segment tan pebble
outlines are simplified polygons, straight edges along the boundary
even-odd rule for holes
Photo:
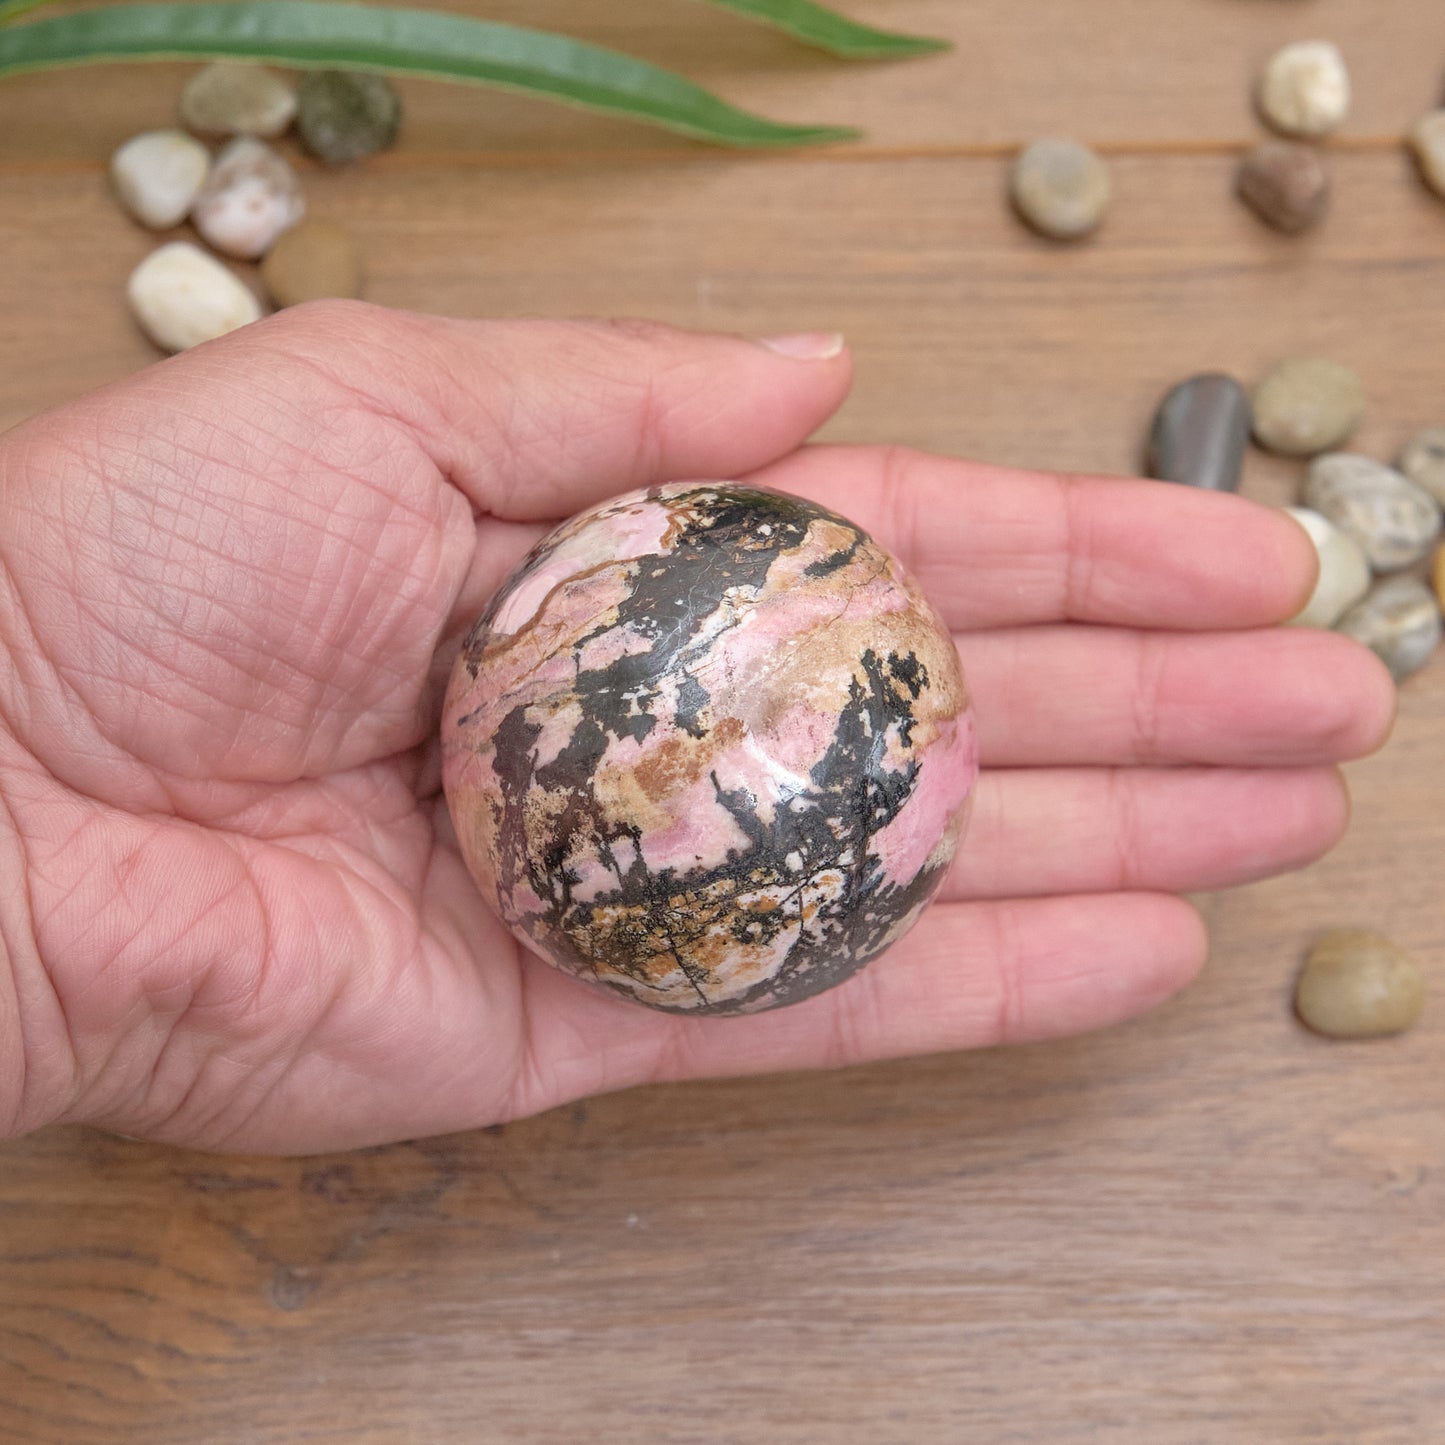
[[[1445,548],[1441,548],[1437,553],[1434,560],[1432,570],[1432,580],[1437,599],[1441,607],[1445,609]]]
[[[1384,936],[1364,930],[1338,930],[1323,936],[1312,949],[1296,986],[1295,1005],[1300,1018],[1313,1030],[1328,1037],[1346,1039],[1379,1037],[1399,1033],[1417,1022],[1423,1010],[1425,994],[1423,976],[1411,955]]]
[[[1298,357],[1283,361],[1262,378],[1252,394],[1255,440],[1268,450],[1286,455],[1311,456],[1337,447],[1357,428],[1365,412],[1365,394],[1358,375],[1346,366],[1326,358]]]
[[[224,61],[210,64],[193,75],[183,89],[180,102],[181,119],[188,129],[203,135],[230,136],[240,134],[271,138],[281,135],[296,116],[297,100],[294,86],[281,76],[257,64]]]
[[[1445,199],[1445,109],[1439,109],[1423,117],[1411,130],[1409,140],[1423,179],[1428,187],[1438,195]]]
[[[1037,231],[1056,240],[1075,240],[1086,236],[1099,226],[1107,209],[1112,189],[1109,168],[1097,154],[1073,140],[1048,138],[1033,142],[1016,158],[1010,180],[1011,197],[1020,215]]]
[[[1347,116],[1351,98],[1348,74],[1341,51],[1329,41],[1315,40],[1288,44],[1273,55],[1262,73],[1258,91],[1258,106],[1265,120],[1277,130],[1289,136],[1318,138],[1335,131]]]
[[[350,233],[335,223],[319,219],[308,219],[284,234],[266,257],[262,270],[263,280],[276,305],[284,307],[326,297],[355,297],[360,294],[363,276],[360,253]]]

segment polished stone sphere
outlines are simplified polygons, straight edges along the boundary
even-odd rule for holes
[[[544,538],[505,583],[467,636],[452,676],[443,717],[444,781],[459,846],[482,891],[519,940],[563,971],[653,1007],[687,1013],[746,1013],[802,1000],[842,981],[900,937],[916,920],[949,870],[978,768],[976,742],[961,670],[950,634],[899,564],[850,521],[793,496],[733,483],[684,483],[635,492],[578,515]]]

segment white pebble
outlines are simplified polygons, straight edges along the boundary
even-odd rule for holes
[[[1351,98],[1348,74],[1341,51],[1331,42],[1315,40],[1293,43],[1282,48],[1268,62],[1259,84],[1258,101],[1262,115],[1274,128],[1289,136],[1320,137],[1335,131],[1347,117]]]
[[[255,296],[221,262],[190,242],[176,241],[160,247],[139,264],[127,283],[127,297],[136,318],[153,341],[166,351],[177,352],[220,336],[260,318],[262,310]]]
[[[110,162],[110,177],[116,194],[126,211],[141,224],[154,229],[165,229],[180,223],[189,212],[205,180],[210,164],[209,152],[197,140],[177,130],[160,130],[137,135],[117,149]]]
[[[255,259],[265,254],[282,233],[298,222],[306,211],[297,176],[283,157],[268,145],[251,137],[241,137],[227,145],[217,157],[192,209],[192,219],[204,239],[219,251],[238,258]]]
[[[1331,628],[1346,611],[1365,596],[1371,585],[1371,569],[1363,551],[1355,540],[1340,530],[1321,514],[1308,508],[1291,507],[1284,509],[1306,530],[1318,553],[1319,575],[1314,591],[1304,608],[1289,620],[1289,625],[1323,628]]]

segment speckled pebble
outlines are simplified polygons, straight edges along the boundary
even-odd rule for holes
[[[396,138],[400,120],[400,103],[396,93],[384,76],[367,73],[335,70],[309,71],[300,83],[297,126],[305,147],[318,158],[329,163],[344,163],[358,160],[388,147]]]
[[[163,349],[174,353],[220,336],[260,318],[260,304],[243,283],[216,258],[188,241],[175,241],[156,249],[133,271],[127,286],[127,298],[138,321],[154,342]]]
[[[1236,175],[1237,195],[1267,224],[1279,231],[1294,235],[1316,226],[1328,213],[1331,185],[1330,174],[1325,156],[1317,147],[1291,141],[1265,140],[1244,156]]]
[[[1289,621],[1289,625],[1323,628],[1331,628],[1347,610],[1367,594],[1372,580],[1369,564],[1358,543],[1317,512],[1306,508],[1292,507],[1286,509],[1305,529],[1316,549],[1319,561],[1319,577],[1307,605]]]
[[[1405,446],[1397,460],[1398,469],[1418,486],[1428,492],[1441,504],[1445,506],[1445,426],[1427,428],[1417,433]]]
[[[1150,432],[1147,467],[1150,477],[1215,490],[1236,491],[1251,430],[1250,402],[1242,387],[1228,375],[1207,373],[1188,378],[1170,389],[1157,408]]]
[[[1252,394],[1255,439],[1266,449],[1286,455],[1309,456],[1336,448],[1351,435],[1362,419],[1365,411],[1365,393],[1359,378],[1350,368],[1327,358],[1297,357],[1282,361],[1259,382]]]
[[[203,238],[220,252],[239,258],[255,259],[265,255],[281,234],[301,219],[306,207],[296,175],[284,158],[275,149],[252,137],[241,137],[231,142],[217,158],[192,210],[192,219]]]
[[[278,306],[285,307],[327,297],[356,297],[361,293],[362,265],[358,249],[350,233],[333,222],[311,218],[303,221],[282,236],[267,256],[262,266],[262,276],[269,293]]]
[[[183,124],[198,134],[220,136],[247,135],[272,139],[284,133],[296,115],[297,103],[295,88],[290,81],[263,66],[242,62],[221,61],[208,65],[191,76],[182,91],[179,108]]]
[[[1441,528],[1440,504],[1400,473],[1368,457],[1347,453],[1320,455],[1311,463],[1304,492],[1304,501],[1357,541],[1375,572],[1390,572],[1406,567],[1426,556]]]
[[[159,230],[175,226],[185,219],[207,176],[211,158],[206,148],[193,138],[177,130],[160,130],[137,135],[118,148],[110,162],[110,177],[116,195],[127,212],[144,226]]]
[[[1063,240],[1078,240],[1095,230],[1102,221],[1110,199],[1112,186],[1108,167],[1097,154],[1075,141],[1063,139],[1041,139],[1030,144],[1015,160],[1010,183],[1012,200],[1019,213],[1031,227],[1048,237]]]
[[[1441,640],[1442,618],[1436,595],[1414,576],[1393,577],[1381,583],[1338,621],[1337,630],[1371,648],[1387,666],[1398,683],[1424,667]]]
[[[1445,199],[1445,109],[1439,109],[1426,115],[1410,130],[1409,143],[1425,184],[1438,195]]]
[[[1257,96],[1260,113],[1273,128],[1286,135],[1315,138],[1329,134],[1340,126],[1348,114],[1351,99],[1349,77],[1342,54],[1332,42],[1313,39],[1286,45],[1271,57],[1262,73]]]
[[[1295,1006],[1300,1019],[1315,1032],[1336,1039],[1363,1039],[1398,1034],[1416,1023],[1424,1010],[1425,988],[1421,970],[1410,954],[1385,936],[1364,930],[1348,929],[1328,933],[1313,946],[1296,985]]]

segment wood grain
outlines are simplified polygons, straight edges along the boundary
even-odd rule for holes
[[[1434,999],[1419,1030],[1388,1044],[1331,1046],[1304,1033],[1289,1016],[1289,984],[1312,934],[1335,922],[1385,927],[1424,960],[1435,994],[1444,990],[1445,663],[1405,686],[1395,740],[1350,773],[1357,808],[1351,835],[1330,859],[1293,877],[1205,900],[1214,959],[1197,986],[1144,1021],[1067,1043],[795,1077],[634,1091],[493,1131],[298,1162],[206,1157],[64,1128],[0,1148],[0,1439],[40,1445],[344,1442],[795,1442],[1413,1445],[1440,1437],[1445,1413],[1445,1009]],[[1445,420],[1438,298],[1445,287],[1445,207],[1423,194],[1391,139],[1436,97],[1445,67],[1445,15],[1434,0],[874,1],[849,7],[866,20],[955,36],[954,56],[886,68],[841,68],[699,4],[505,3],[452,7],[562,28],[649,54],[781,116],[861,119],[873,134],[863,150],[752,160],[514,100],[412,86],[403,148],[365,168],[305,174],[313,205],[365,238],[373,300],[459,314],[646,313],[683,324],[761,332],[811,324],[845,328],[859,360],[856,393],[827,433],[1063,469],[1131,471],[1153,401],[1180,374],[1220,366],[1248,380],[1282,353],[1323,350],[1360,368],[1372,401],[1360,448],[1387,456],[1414,426]],[[179,73],[155,68],[26,78],[0,88],[0,426],[128,372],[152,358],[118,300],[125,275],[150,245],[106,199],[102,163],[115,142],[169,117]],[[1337,210],[1322,232],[1294,243],[1265,232],[1229,198],[1234,152],[1252,136],[1247,79],[1275,43],[1316,33],[1346,47],[1360,97],[1343,146],[1335,148]],[[1062,251],[1028,237],[1001,204],[1006,148],[1053,128],[1110,144],[1119,200],[1096,242]],[[1245,490],[1276,503],[1293,495],[1299,468],[1252,457]]]

